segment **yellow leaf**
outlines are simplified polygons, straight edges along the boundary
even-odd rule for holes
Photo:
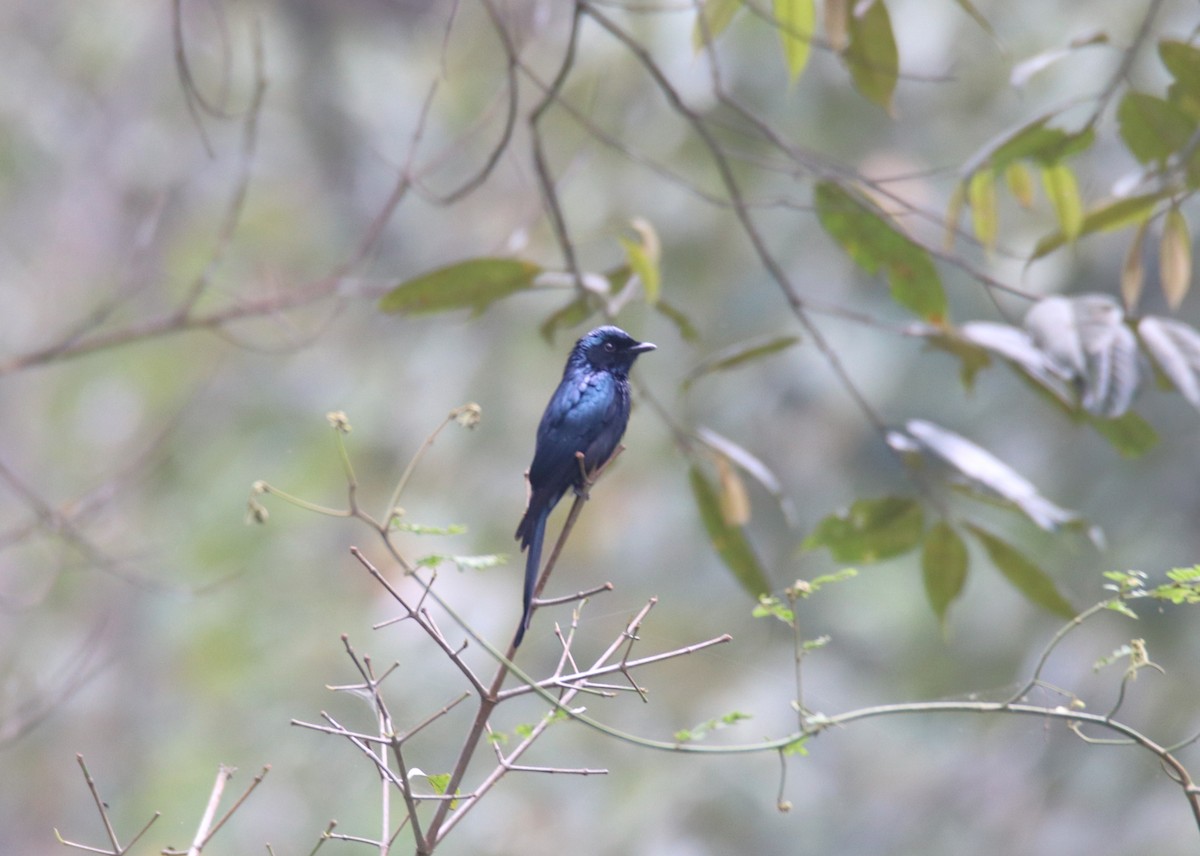
[[[948,252],[953,250],[963,207],[965,200],[965,184],[961,182],[956,184],[951,194],[947,207],[947,211],[945,219],[945,231],[943,243],[944,249]]]
[[[972,175],[968,184],[967,198],[971,209],[973,228],[977,238],[988,252],[994,251],[998,235],[998,221],[995,190],[995,175],[991,169],[981,169]]]
[[[1160,246],[1160,277],[1163,294],[1172,310],[1177,309],[1186,295],[1190,285],[1192,261],[1189,227],[1183,213],[1177,207],[1171,209],[1166,216]]]
[[[693,28],[692,41],[694,50],[698,52],[713,42],[728,25],[736,12],[740,10],[743,0],[706,0],[700,10]]]
[[[1061,162],[1042,169],[1042,178],[1044,189],[1054,208],[1063,234],[1070,242],[1079,236],[1084,223],[1083,207],[1079,195],[1076,179],[1070,168]]]
[[[1143,286],[1145,273],[1143,256],[1144,240],[1147,229],[1147,220],[1139,226],[1136,232],[1125,257],[1121,274],[1121,292],[1127,313],[1132,313],[1139,301]]]
[[[744,483],[736,469],[725,456],[719,454],[716,458],[716,465],[719,483],[719,504],[722,518],[728,527],[743,526],[749,522],[751,514],[751,507]]]
[[[848,44],[848,22],[850,11],[850,0],[824,0],[824,12],[823,16],[826,38],[833,50],[839,52],[845,49]]]
[[[1027,166],[1019,161],[1014,161],[1005,168],[1005,180],[1011,194],[1022,207],[1028,209],[1033,206],[1035,189],[1032,176]]]
[[[815,0],[774,0],[774,14],[791,80],[796,80],[805,68],[809,58],[812,38],[815,26]]]
[[[647,303],[653,305],[658,302],[661,289],[661,277],[659,264],[661,253],[661,243],[652,225],[646,219],[638,217],[633,219],[629,225],[639,234],[640,244],[623,238],[620,241],[625,250],[629,266],[638,276],[642,283]]]

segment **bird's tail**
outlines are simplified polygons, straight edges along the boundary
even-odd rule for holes
[[[535,587],[540,568],[540,561],[544,534],[549,513],[547,507],[537,510],[536,516],[531,517],[528,513],[522,521],[517,533],[522,541],[522,546],[528,548],[524,585],[522,618],[513,642],[514,648],[520,645],[530,622]]]

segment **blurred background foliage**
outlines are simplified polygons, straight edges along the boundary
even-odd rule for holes
[[[582,615],[580,648],[600,648],[651,595],[661,599],[642,633],[647,648],[673,648],[729,631],[734,643],[647,671],[650,703],[591,701],[591,715],[658,740],[735,710],[754,717],[731,727],[741,743],[794,728],[791,636],[776,621],[751,619],[753,602],[712,549],[688,479],[692,468],[731,491],[693,431],[707,427],[759,459],[778,481],[778,498],[742,472],[746,500],[723,523],[744,533],[774,590],[842,567],[824,550],[799,550],[824,517],[864,497],[916,497],[930,525],[961,501],[926,472],[917,481],[880,430],[926,419],[970,439],[1107,535],[1099,547],[1078,531],[1044,532],[1008,509],[971,505],[970,516],[1030,556],[1077,609],[1102,598],[1102,570],[1140,567],[1154,578],[1199,556],[1196,412],[1142,361],[1135,407],[1159,441],[1131,458],[995,360],[964,388],[959,357],[927,345],[969,319],[1019,325],[1033,298],[1123,291],[1131,314],[1194,320],[1188,228],[1200,78],[1166,66],[1159,43],[1196,36],[1196,6],[1186,2],[818,4],[815,26],[802,4],[710,2],[703,26],[692,3],[597,3],[584,18],[560,95],[534,126],[529,115],[562,65],[572,23],[570,3],[393,0],[100,4],[12,0],[0,6],[0,482],[1,852],[63,852],[53,833],[99,844],[103,835],[73,755],[83,753],[122,831],[161,811],[144,849],[187,845],[219,763],[273,771],[210,851],[306,853],[331,817],[347,832],[375,828],[376,774],[338,743],[287,725],[326,709],[349,723],[371,721],[363,703],[324,689],[354,680],[339,633],[380,662],[400,661],[394,714],[418,721],[459,691],[453,672],[422,636],[405,624],[371,632],[394,608],[347,553],[376,546],[360,524],[315,515],[266,497],[267,526],[246,525],[246,492],[257,479],[326,506],[344,503],[345,483],[324,413],[345,410],[363,502],[381,509],[410,456],[452,407],[478,401],[482,423],[442,433],[401,499],[409,522],[466,525],[465,535],[404,537],[409,553],[512,554],[536,424],[571,341],[612,307],[621,326],[660,349],[637,365],[638,402],[620,461],[592,496],[552,585],[563,592],[614,582]],[[1148,754],[1095,746],[1031,721],[928,716],[874,721],[823,735],[787,767],[790,814],[775,810],[779,765],[774,755],[717,758],[648,754],[568,725],[554,727],[530,763],[609,768],[604,778],[510,777],[449,840],[447,853],[742,853],[1194,853],[1196,830],[1182,799]],[[805,703],[825,713],[885,701],[1004,696],[1023,681],[1061,619],[1021,597],[973,541],[966,586],[940,623],[928,607],[919,558],[912,549],[800,604],[804,635],[833,637],[807,664]],[[1069,639],[1044,676],[1102,711],[1114,700],[1120,665],[1093,674],[1092,663],[1137,635],[1165,669],[1132,685],[1124,716],[1169,743],[1198,727],[1197,622],[1169,607],[1102,617]],[[383,314],[378,299],[400,284],[466,259],[517,257],[537,268],[510,297],[451,312]],[[480,571],[443,568],[438,587],[484,635],[505,640],[519,617],[519,563]],[[709,148],[602,19],[634,39],[719,146],[762,240],[810,314],[800,321],[741,227]],[[937,272],[947,312],[922,312],[884,284],[911,262]],[[440,771],[461,740],[465,709],[432,727],[411,763]],[[850,194],[860,229],[839,232],[812,192],[819,181]],[[587,292],[576,289],[539,180],[549,176]],[[1084,215],[1137,193],[1154,197],[1110,233]],[[548,667],[556,656],[544,610],[521,654],[527,668]],[[1089,136],[1065,154],[1028,130],[1048,114],[1054,127]],[[783,9],[817,28],[810,52],[772,17]],[[583,295],[593,317],[543,329],[548,318]],[[753,359],[703,374],[724,356],[773,342]],[[1130,244],[1138,239],[1143,290],[1131,300]],[[962,199],[954,245],[944,250],[946,210]],[[860,408],[826,356],[833,353],[870,411]],[[511,72],[520,94],[507,138]],[[850,15],[843,52],[833,15]],[[643,286],[653,268],[661,303]]]

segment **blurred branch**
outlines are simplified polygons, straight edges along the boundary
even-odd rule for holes
[[[249,104],[242,118],[242,147],[240,155],[238,176],[233,185],[227,209],[207,264],[189,287],[185,297],[176,310],[181,318],[186,318],[210,284],[212,275],[220,266],[241,222],[256,157],[258,137],[258,124],[267,88],[262,28],[258,15],[252,15],[253,89]],[[178,50],[186,101],[191,111],[200,97],[191,78],[180,44]],[[178,21],[180,0],[176,0],[174,10]],[[197,115],[197,126],[203,138],[203,128]]]
[[[769,249],[744,201],[740,185],[722,148],[700,115],[689,107],[647,50],[628,33],[609,18],[592,7],[584,6],[587,14],[620,43],[642,66],[675,112],[687,121],[707,150],[720,177],[742,231],[749,241],[760,263],[782,292],[790,308],[852,400],[881,437],[886,434],[886,425],[849,374],[836,351],[810,317],[803,301],[787,274]]]
[[[0,710],[0,748],[13,743],[23,737],[61,709],[63,705],[100,672],[100,666],[96,663],[105,626],[101,624],[94,629],[79,645],[70,658],[54,673],[46,675],[48,687],[40,687],[34,696],[16,704],[12,710]]]
[[[118,330],[70,337],[0,363],[0,377],[31,367],[80,357],[111,348],[194,330],[215,330],[235,322],[253,318],[272,316],[287,310],[309,305],[337,294],[339,280],[330,278],[299,286],[283,293],[252,299],[240,300],[228,306],[202,313],[192,311],[182,314],[176,309],[162,315],[135,323]]]
[[[1146,4],[1145,9],[1137,30],[1130,44],[1122,50],[1120,62],[1097,99],[1095,109],[1084,126],[1092,126],[1096,125],[1121,86],[1126,83],[1130,72],[1142,46],[1151,35],[1151,27],[1162,5],[1162,0],[1150,0]]]
[[[545,156],[541,122],[547,110],[557,99],[574,65],[582,18],[583,4],[577,3],[573,6],[570,33],[558,71],[543,95],[530,114],[529,118],[534,166],[542,197],[567,269],[574,278],[576,287],[581,293],[585,292],[583,276],[562,208],[555,183]],[[515,54],[510,61],[515,68],[516,59]]]

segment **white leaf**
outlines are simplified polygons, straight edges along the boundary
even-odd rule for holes
[[[1053,530],[1066,523],[1077,521],[1081,518],[1077,513],[1063,508],[1042,496],[1034,485],[998,458],[980,446],[956,433],[924,420],[910,420],[905,426],[908,432],[920,445],[940,458],[969,479],[1016,505],[1029,519],[1042,529]]]
[[[1070,50],[1061,48],[1047,51],[1033,56],[1021,62],[1014,66],[1010,75],[1010,85],[1016,88],[1023,87],[1034,75],[1062,59],[1070,54]]]
[[[796,517],[794,505],[791,500],[784,492],[779,480],[768,466],[760,459],[738,444],[710,429],[700,426],[696,432],[697,438],[703,443],[727,458],[752,477],[769,492],[776,501],[789,525],[795,525]]]
[[[985,348],[1014,363],[1065,403],[1069,404],[1074,400],[1071,391],[1063,384],[1061,371],[1046,353],[1036,347],[1030,334],[1019,328],[1005,324],[983,321],[974,321],[963,324],[958,330],[961,336],[971,342]]]
[[[1186,324],[1172,319],[1147,316],[1138,323],[1138,332],[1145,347],[1159,368],[1189,403],[1200,410],[1200,332]]]
[[[1082,407],[1088,412],[1107,418],[1116,418],[1128,410],[1138,386],[1137,340],[1124,322],[1124,313],[1119,303],[1111,296],[1095,294],[1077,297],[1071,301],[1081,344],[1084,352],[1086,368],[1082,375],[1083,382]]]
[[[1115,418],[1124,414],[1129,408],[1138,387],[1139,380],[1137,339],[1126,325],[1120,324],[1106,340],[1106,348],[1088,354],[1088,371],[1081,401],[1083,408],[1093,414],[1107,418]]]
[[[1080,377],[1087,366],[1073,308],[1069,299],[1056,296],[1038,301],[1025,316],[1024,325],[1036,346],[1046,354],[1055,372],[1065,379]]]
[[[1087,412],[1107,418],[1116,418],[1128,410],[1139,384],[1137,340],[1126,324],[1123,309],[1113,297],[1102,294],[1087,294],[1071,298],[1055,296],[1040,301],[1029,310],[1023,322],[1033,342],[1048,358],[1048,368],[1064,379],[1078,381],[1081,392],[1080,406]]]

